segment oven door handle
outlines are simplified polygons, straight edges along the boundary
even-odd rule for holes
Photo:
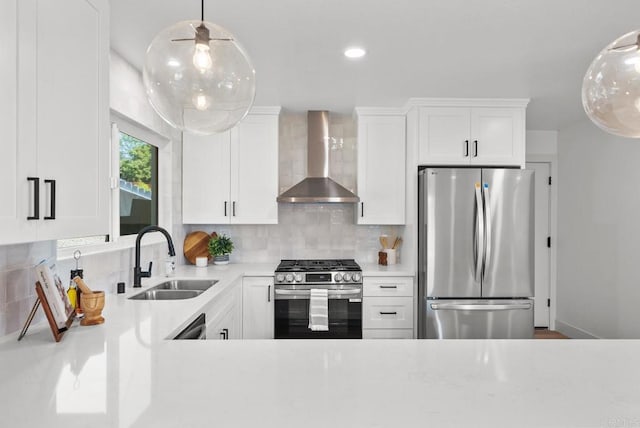
[[[284,298],[310,298],[311,290],[297,290],[275,289],[275,296],[287,296]],[[340,298],[357,297],[361,297],[362,290],[359,288],[355,289],[345,290],[328,290],[328,298]]]

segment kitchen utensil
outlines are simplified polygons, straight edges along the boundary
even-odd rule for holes
[[[389,248],[388,243],[388,236],[386,235],[381,235],[380,239],[381,245],[382,243],[382,248],[385,249]]]
[[[402,242],[402,238],[398,237],[397,237],[394,242],[392,249],[397,250],[401,244]]]
[[[208,243],[212,236],[217,236],[214,231],[210,236],[208,233],[201,231],[195,231],[190,233],[185,237],[184,246],[184,257],[192,264],[196,264],[196,257],[206,257],[209,261],[211,258],[208,249]]]
[[[82,306],[85,314],[84,318],[81,320],[80,324],[84,326],[102,324],[106,320],[101,315],[105,302],[105,296],[104,291],[84,292],[81,295]]]
[[[76,276],[73,280],[76,284],[80,290],[82,294],[86,293],[89,294],[93,293],[93,292],[84,281],[80,276]]]

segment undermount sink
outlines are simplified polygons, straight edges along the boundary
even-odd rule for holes
[[[215,280],[170,280],[161,283],[129,298],[133,300],[180,300],[193,298],[201,294],[219,281]]]

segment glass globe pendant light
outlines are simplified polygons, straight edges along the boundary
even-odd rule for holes
[[[183,131],[201,135],[208,135],[230,129],[245,117],[252,105],[255,97],[255,71],[248,56],[229,31],[218,25],[204,21],[204,0],[201,1],[201,21],[183,21],[166,28],[157,34],[147,49],[143,72],[143,80],[149,102],[157,113],[172,126]]]
[[[640,29],[624,35],[614,41],[601,51],[589,67],[583,80],[582,91],[582,98],[583,106],[589,118],[598,126],[607,132],[624,137],[640,138]]]

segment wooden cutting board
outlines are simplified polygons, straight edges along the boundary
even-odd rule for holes
[[[208,244],[211,237],[215,232],[211,235],[202,231],[190,232],[185,238],[184,245],[184,257],[192,264],[196,264],[196,257],[207,257],[210,261],[211,257],[208,251]]]

